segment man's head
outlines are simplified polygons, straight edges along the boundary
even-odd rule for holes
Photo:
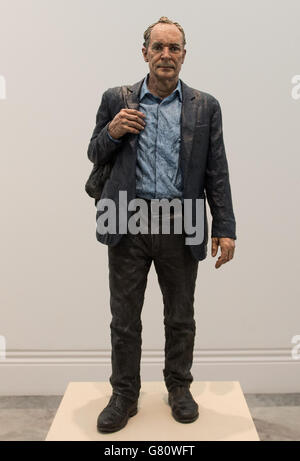
[[[186,43],[183,28],[176,22],[174,22],[163,16],[155,23],[148,27],[144,34],[144,42],[142,50],[145,62],[149,62],[150,75],[152,74],[157,80],[177,80],[185,57],[186,51],[184,48]]]

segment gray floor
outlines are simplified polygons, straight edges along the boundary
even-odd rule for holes
[[[63,396],[8,396],[6,397],[0,397],[0,441],[44,441],[61,400]],[[295,394],[244,394],[258,433],[261,441],[300,441],[300,393]]]

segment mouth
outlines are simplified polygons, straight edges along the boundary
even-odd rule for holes
[[[174,67],[168,66],[157,66],[160,68],[168,69],[172,69]]]

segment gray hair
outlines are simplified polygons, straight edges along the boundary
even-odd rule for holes
[[[144,37],[144,41],[143,46],[146,48],[148,48],[150,42],[150,38],[151,32],[153,28],[156,24],[162,23],[169,24],[173,24],[179,29],[182,34],[182,38],[183,46],[184,48],[186,44],[185,35],[184,31],[182,27],[178,22],[174,22],[165,16],[162,16],[159,20],[148,27],[143,36]]]

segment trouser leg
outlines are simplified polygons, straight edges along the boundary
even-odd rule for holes
[[[163,297],[164,307],[165,343],[165,365],[163,372],[166,386],[169,391],[177,385],[184,385],[189,387],[193,379],[191,372],[193,357],[194,341],[196,329],[196,324],[194,318],[194,293],[199,262],[192,255],[189,248],[185,243],[185,234],[156,235],[157,243],[156,251],[154,259],[154,263]]]
[[[148,253],[147,235],[132,235],[128,233],[124,235],[119,243],[114,247],[108,247],[109,269],[110,303],[112,318],[110,325],[112,350],[111,355],[112,373],[110,377],[110,382],[114,392],[122,395],[132,400],[138,398],[141,385],[140,372],[142,333],[141,313],[144,301],[144,297],[148,274],[152,260]]]

